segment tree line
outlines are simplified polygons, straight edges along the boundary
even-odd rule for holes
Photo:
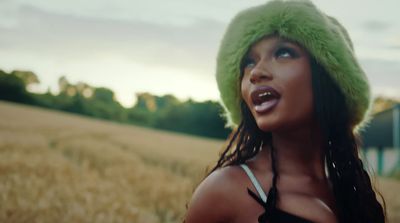
[[[218,103],[210,100],[202,102],[197,102],[190,99],[184,101],[178,100],[174,95],[167,95],[159,96],[145,92],[136,94],[136,104],[129,108],[125,108],[116,100],[114,92],[110,89],[103,87],[95,87],[83,82],[74,83],[70,83],[65,76],[59,78],[58,82],[59,92],[53,95],[48,89],[46,93],[33,93],[27,90],[35,84],[41,84],[36,74],[30,71],[24,71],[16,70],[8,73],[0,69],[0,100],[3,100],[27,104],[90,116],[92,117],[160,129],[190,134],[207,137],[225,139],[231,130],[224,128],[224,121],[221,116],[222,108]]]
[[[48,90],[46,93],[41,94],[28,91],[29,87],[36,84],[41,84],[36,74],[30,71],[26,71],[16,70],[9,73],[0,70],[0,100],[4,100],[33,105],[69,112],[85,115],[97,118],[154,128],[179,132],[208,137],[225,139],[231,130],[224,128],[224,121],[221,116],[222,108],[217,102],[209,100],[202,102],[197,102],[190,99],[182,102],[172,95],[157,96],[146,92],[136,94],[136,104],[129,108],[125,108],[116,100],[114,92],[110,89],[103,87],[95,87],[83,82],[79,82],[74,84],[69,82],[65,76],[59,78],[58,82],[59,92],[55,95]],[[377,97],[374,101],[372,109],[372,113],[379,112],[389,108],[395,104],[399,103],[398,99],[382,97]]]

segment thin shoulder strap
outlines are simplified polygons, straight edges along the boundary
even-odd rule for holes
[[[260,185],[258,181],[252,172],[246,164],[241,164],[240,166],[242,167],[250,179],[252,183],[256,189],[259,195],[263,202],[266,202],[267,198],[267,197],[265,193]]]

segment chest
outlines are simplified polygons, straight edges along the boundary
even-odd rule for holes
[[[331,210],[334,208],[333,196],[328,185],[319,185],[307,183],[299,183],[281,180],[283,181],[278,182],[279,198],[277,204],[277,208],[293,215],[310,220],[314,222],[318,222],[318,219],[335,219],[335,216]],[[247,187],[257,194],[256,190],[251,183],[246,183],[241,185],[241,189],[236,193],[238,203],[233,206],[234,208],[232,222],[236,223],[240,223],[244,222],[249,223],[258,223],[258,217],[265,212],[264,208],[251,197],[247,192]],[[268,181],[264,182],[260,178],[260,183],[262,186],[264,191],[267,193],[271,185]]]

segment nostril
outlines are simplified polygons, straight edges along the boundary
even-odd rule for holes
[[[251,75],[250,80],[251,83],[254,84],[258,81],[258,76],[256,75]]]
[[[253,78],[251,78],[250,81],[252,84],[255,84],[259,81]]]
[[[250,71],[250,82],[253,83],[257,82],[259,80],[260,76],[260,71],[258,69],[254,68]]]

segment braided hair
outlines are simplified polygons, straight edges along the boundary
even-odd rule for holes
[[[340,223],[370,223],[385,222],[386,219],[385,214],[386,210],[384,200],[382,196],[383,206],[378,202],[376,195],[372,187],[370,178],[364,167],[362,162],[358,155],[360,141],[358,136],[353,131],[353,126],[350,125],[349,114],[345,101],[345,97],[339,88],[326,72],[325,68],[317,63],[315,59],[311,58],[313,100],[315,117],[320,125],[324,137],[323,150],[325,157],[327,166],[328,176],[332,185],[334,197],[337,208],[337,217]],[[263,144],[270,144],[271,165],[273,174],[272,187],[276,188],[278,174],[275,154],[275,150],[272,145],[272,136],[271,132],[264,132],[259,129],[246,103],[242,99],[241,103],[242,121],[237,129],[233,130],[228,139],[229,142],[227,146],[222,152],[216,164],[208,174],[224,166],[237,165],[244,163],[248,160],[255,156],[259,153]],[[273,199],[275,199],[274,206],[279,192],[275,189]]]

